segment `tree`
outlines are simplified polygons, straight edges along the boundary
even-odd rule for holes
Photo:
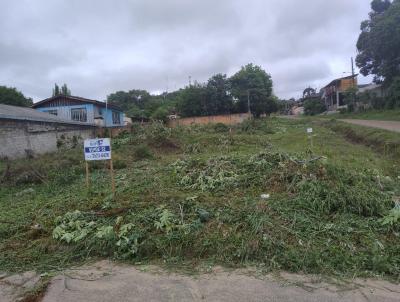
[[[265,72],[261,67],[251,64],[242,67],[240,71],[233,75],[230,79],[232,90],[232,94],[235,99],[235,103],[236,111],[241,112],[247,112],[249,108],[248,103],[250,103],[250,110],[253,115],[257,117],[264,113],[271,113],[270,110],[274,109],[272,95],[272,89],[273,83],[270,75]]]
[[[52,96],[56,96],[61,94],[60,91],[60,89],[58,85],[56,83],[55,86],[53,89],[53,91]]]
[[[69,96],[71,95],[71,91],[70,90],[65,83],[64,83],[62,87],[61,88],[61,94],[64,95]]]
[[[118,91],[107,96],[107,102],[110,104],[115,105],[119,107],[125,111],[128,115],[133,117],[135,112],[135,114],[140,111],[144,112],[145,108],[145,104],[149,102],[152,96],[145,90],[138,90],[134,89],[127,92],[123,91]]]
[[[347,111],[350,112],[354,112],[356,109],[356,105],[358,101],[357,95],[358,91],[358,88],[356,87],[349,87],[344,93],[344,104],[347,104]]]
[[[55,87],[54,85],[52,96],[56,96],[61,95],[69,96],[71,95],[71,91],[70,90],[65,83],[61,86],[61,90],[57,83],[55,83]]]
[[[209,79],[206,87],[207,91],[207,102],[206,106],[207,106],[206,110],[209,114],[214,115],[223,114],[227,114],[231,112],[233,108],[233,100],[230,92],[231,86],[225,74],[217,74]]]
[[[356,59],[356,63],[359,68],[361,73],[365,76],[372,74],[375,75],[374,81],[379,82],[384,81],[388,87],[395,77],[400,75],[400,0],[395,0],[391,2],[387,0],[373,0],[371,4],[371,11],[369,20],[361,22],[361,33],[357,42],[357,48],[359,53]]]
[[[158,107],[151,115],[151,118],[154,120],[156,120],[164,122],[164,123],[168,121],[168,116],[170,113],[169,109],[165,107],[161,106],[162,107]]]
[[[4,104],[16,106],[26,107],[30,107],[33,103],[32,99],[31,98],[27,98],[20,92],[15,88],[11,88],[4,86],[0,86],[0,104]]]
[[[207,89],[205,85],[197,83],[184,88],[181,91],[177,105],[180,115],[184,117],[197,116],[204,116],[209,115],[207,104]]]
[[[390,7],[391,3],[389,0],[373,0],[371,3],[371,7],[373,11],[373,12],[378,14],[382,13],[388,9]]]
[[[306,98],[316,95],[316,90],[310,87],[306,88],[303,92],[303,98]]]

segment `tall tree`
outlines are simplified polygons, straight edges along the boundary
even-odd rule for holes
[[[128,110],[134,106],[140,109],[144,109],[145,104],[150,100],[151,96],[146,90],[138,90],[134,89],[127,92],[123,91],[118,91],[107,96],[107,101],[111,104],[117,105],[118,106],[127,111]]]
[[[388,0],[373,0],[371,4],[372,11],[369,15],[369,19],[361,23],[361,33],[358,39],[357,48],[359,53],[356,59],[356,63],[359,68],[361,73],[366,76],[371,74],[375,76],[374,81],[379,82],[384,81],[389,85],[395,77],[400,75],[400,0],[393,0],[392,2]]]
[[[20,92],[15,88],[11,88],[4,86],[0,86],[0,104],[4,104],[16,106],[26,107],[30,107],[33,103],[31,98],[27,98]]]
[[[197,83],[193,84],[181,90],[181,92],[179,96],[179,100],[177,104],[178,110],[180,115],[184,117],[197,116],[204,116],[209,115],[207,103],[207,89],[205,85]]]
[[[272,104],[275,103],[272,93],[272,89],[273,83],[270,75],[258,65],[248,64],[230,78],[230,80],[232,87],[232,94],[236,101],[236,110],[240,112],[248,112],[248,102],[250,105],[250,110],[253,115],[257,117],[264,113],[270,113],[276,107]]]
[[[71,91],[70,90],[65,83],[64,83],[62,87],[61,88],[61,94],[64,95],[69,96],[71,95]]]
[[[207,96],[206,111],[210,114],[214,115],[221,114],[227,114],[231,112],[233,108],[233,100],[230,92],[231,88],[230,82],[225,74],[216,74],[208,80],[206,88],[207,90]]]
[[[53,96],[62,95],[70,96],[71,95],[71,91],[67,86],[65,83],[61,86],[61,90],[60,88],[57,83],[56,83],[53,89],[53,93],[52,94]]]
[[[62,94],[60,93],[60,89],[58,85],[55,83],[55,88],[54,86],[52,95],[55,96]]]

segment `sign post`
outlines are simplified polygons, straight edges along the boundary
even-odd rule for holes
[[[111,182],[113,195],[115,195],[115,183],[113,165],[111,153],[111,143],[110,138],[98,138],[96,139],[88,139],[84,141],[84,151],[86,167],[86,185],[88,189],[90,185],[89,180],[89,166],[88,161],[104,160],[110,160],[110,166]]]
[[[310,145],[312,151],[313,148],[313,128],[307,128],[307,131],[308,137],[310,140]]]
[[[87,161],[85,161],[86,173],[86,185],[88,191],[90,187],[89,176],[89,165]]]

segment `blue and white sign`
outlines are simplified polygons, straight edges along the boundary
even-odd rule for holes
[[[110,139],[108,138],[99,138],[95,139],[86,139],[84,142],[84,149],[85,159],[86,161],[101,160],[110,160],[111,158],[111,146]]]

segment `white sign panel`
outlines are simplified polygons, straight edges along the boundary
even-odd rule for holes
[[[307,128],[307,133],[313,133],[313,128]]]
[[[86,161],[99,160],[110,160],[111,158],[111,146],[110,139],[108,138],[99,138],[95,139],[88,139],[84,141],[84,149],[85,159]]]

